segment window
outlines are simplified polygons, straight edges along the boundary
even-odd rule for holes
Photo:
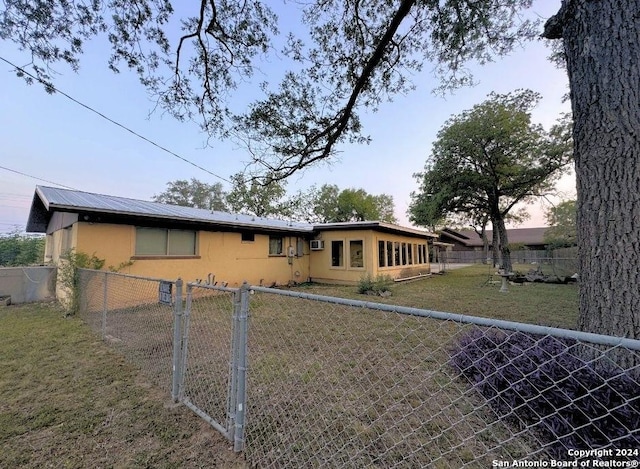
[[[408,263],[410,265],[414,264],[413,263],[413,247],[414,245],[410,243],[407,244]]]
[[[349,243],[350,263],[350,267],[355,268],[364,268],[363,251],[363,240],[350,240]]]
[[[241,241],[244,242],[254,242],[255,240],[255,234],[252,232],[242,232],[241,235]]]
[[[421,245],[417,245],[418,262],[419,264],[423,264],[424,262],[423,258]]]
[[[269,236],[269,255],[274,256],[283,255],[284,251],[283,250],[283,245],[284,245],[282,237],[274,236]]]
[[[407,246],[405,242],[401,243],[401,261],[402,265],[406,265],[407,263]]]
[[[394,265],[398,266],[401,265],[400,247],[400,243],[398,242],[394,242]]]
[[[386,244],[387,266],[389,267],[394,265],[393,260],[393,244],[391,241],[387,241]]]
[[[378,241],[378,257],[379,267],[385,267],[385,259],[386,261],[385,252],[385,242],[383,241]]]
[[[344,242],[341,240],[337,241],[331,241],[331,257],[332,255],[331,264],[332,267],[342,267],[344,264]]]
[[[189,230],[177,230],[158,228],[142,228],[140,227],[136,229],[136,245],[135,254],[145,256],[192,256],[196,254],[196,232]]]

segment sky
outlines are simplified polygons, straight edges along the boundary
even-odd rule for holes
[[[195,123],[181,123],[160,112],[151,113],[154,105],[134,75],[126,71],[116,75],[106,68],[107,49],[103,41],[87,44],[78,74],[59,65],[55,86],[70,96],[182,157],[208,170],[203,171],[124,130],[59,94],[48,95],[40,85],[28,85],[14,74],[8,64],[0,63],[0,233],[24,229],[36,185],[62,185],[79,190],[145,200],[163,191],[171,180],[196,178],[207,183],[223,182],[227,189],[229,184],[209,174],[213,173],[225,178],[244,169],[248,157],[245,151],[233,142],[208,140]],[[364,130],[373,140],[367,145],[340,144],[338,157],[329,165],[324,164],[295,175],[288,180],[287,189],[292,193],[314,185],[335,184],[340,188],[362,188],[372,194],[388,194],[394,197],[397,218],[402,225],[410,226],[406,212],[410,203],[410,193],[419,187],[413,174],[422,170],[438,132],[448,118],[484,101],[490,92],[505,93],[526,87],[538,92],[544,97],[533,112],[533,120],[549,128],[563,112],[571,109],[563,99],[568,90],[566,73],[548,61],[549,51],[542,42],[531,42],[507,57],[481,67],[471,67],[478,84],[443,97],[432,93],[438,84],[429,67],[413,78],[416,90],[381,105],[378,112],[360,114]],[[20,66],[29,63],[28,55],[6,41],[0,43],[0,56]],[[550,206],[548,200],[528,206],[531,218],[519,227],[545,226],[544,211]],[[556,0],[535,0],[531,12],[544,20],[556,12],[560,2]],[[569,174],[558,183],[561,199],[575,198],[575,179]]]

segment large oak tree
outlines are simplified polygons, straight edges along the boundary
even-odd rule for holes
[[[465,217],[471,221],[492,221],[494,238],[494,255],[499,246],[502,268],[508,272],[512,271],[508,237],[505,222],[519,204],[552,191],[554,181],[571,160],[571,146],[565,124],[556,125],[548,132],[539,125],[532,123],[530,112],[539,100],[539,95],[528,90],[524,90],[504,95],[491,95],[488,100],[448,120],[438,135],[424,172],[416,175],[421,185],[419,192],[413,194],[410,211],[413,222],[424,225],[432,224],[429,216],[453,214]]]
[[[509,52],[520,39],[534,37],[535,25],[522,19],[521,11],[531,5],[531,0],[370,0],[330,0],[306,2],[301,15],[305,33],[289,36],[282,53],[293,62],[279,84],[263,84],[264,98],[242,110],[232,109],[234,90],[252,78],[262,55],[272,56],[279,21],[266,2],[237,0],[201,0],[195,10],[181,17],[182,32],[174,40],[168,32],[175,19],[169,0],[8,0],[0,8],[0,38],[13,41],[28,52],[29,69],[17,73],[50,81],[55,63],[64,61],[77,70],[85,41],[97,35],[105,35],[113,46],[109,66],[115,70],[129,66],[164,108],[180,119],[198,118],[204,130],[214,135],[233,136],[245,142],[257,168],[285,177],[302,168],[331,157],[341,141],[365,141],[358,113],[412,87],[410,75],[427,63],[435,64],[442,72],[444,86],[469,83],[464,66],[469,59],[481,62]],[[581,263],[580,327],[593,331],[640,338],[640,139],[637,132],[640,127],[640,37],[636,0],[558,0],[559,12],[546,26],[544,36],[562,41],[569,76],[573,111],[576,172],[578,184],[578,240]]]

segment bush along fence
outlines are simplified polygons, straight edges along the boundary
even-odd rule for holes
[[[94,271],[81,271],[81,313],[86,322],[133,361],[175,400],[183,403],[225,435],[254,467],[636,467],[640,458],[640,341],[518,323],[245,285],[239,288],[162,281]]]

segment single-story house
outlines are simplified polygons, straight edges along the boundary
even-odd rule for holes
[[[449,228],[444,228],[440,233],[440,241],[452,244],[452,251],[482,251],[483,247],[483,242],[479,235],[473,230],[456,230]],[[507,234],[510,245],[518,245],[530,250],[542,250],[546,249],[546,244],[544,240],[544,235],[549,227],[538,227],[536,228],[523,228],[507,229]],[[489,242],[490,250],[492,247],[492,230],[487,230],[486,235]]]
[[[56,263],[64,253],[71,249],[105,259],[105,266],[125,266],[122,272],[143,276],[171,279],[181,277],[184,281],[211,280],[237,286],[246,281],[255,285],[282,285],[309,281],[331,283],[355,284],[366,274],[374,276],[382,274],[398,280],[424,275],[430,272],[428,244],[438,236],[419,230],[377,221],[317,224],[303,223],[207,210],[37,185],[28,218],[27,232],[46,233],[45,263]]]

